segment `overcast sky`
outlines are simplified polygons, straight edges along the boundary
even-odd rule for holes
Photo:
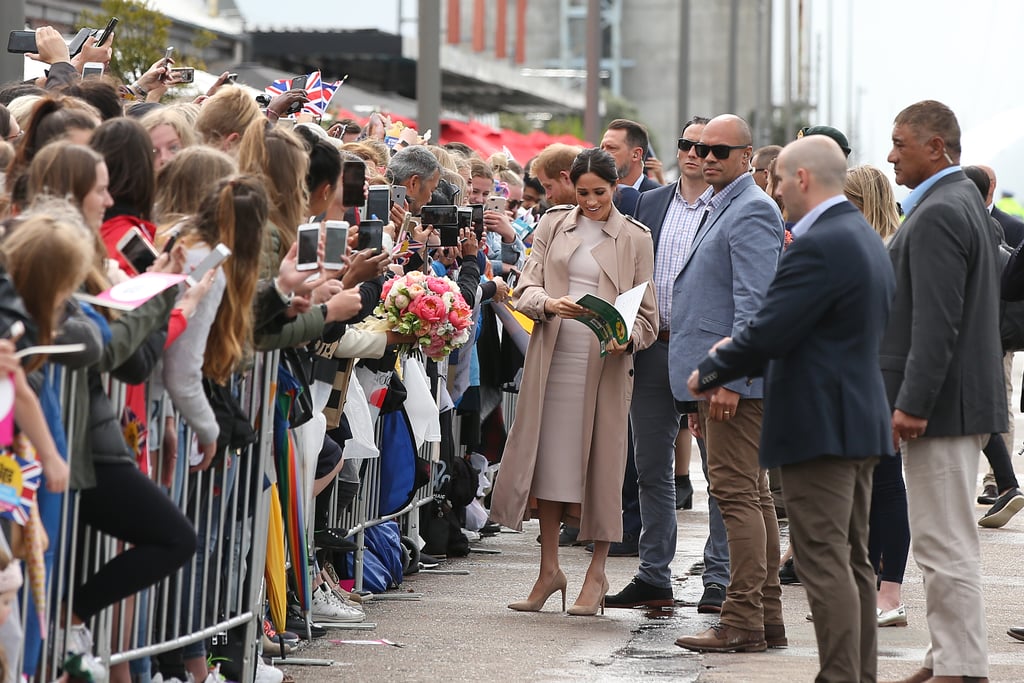
[[[937,99],[949,105],[957,115],[964,133],[964,163],[993,163],[1003,186],[1024,195],[1024,92],[1018,73],[1024,28],[1024,0],[805,0],[812,33],[810,54],[822,57],[811,62],[812,98],[820,104],[814,122],[833,125],[848,133],[855,148],[854,162],[875,164],[892,175],[887,158],[892,120],[901,108],[920,99]],[[399,25],[399,6],[408,19],[416,16],[416,0],[380,0],[333,2],[314,0],[235,0],[250,24],[351,29],[374,27],[394,33]],[[777,29],[775,99],[781,105],[782,94],[780,33]],[[828,108],[827,89],[820,87],[829,71],[830,44],[832,67],[832,112]],[[402,33],[415,34],[415,22],[403,22]],[[773,0],[780,18],[786,0]],[[1021,154],[1008,153],[1020,141]],[[644,55],[644,59],[657,60],[657,55]],[[833,18],[829,31],[829,5]],[[898,196],[907,192],[898,187]]]

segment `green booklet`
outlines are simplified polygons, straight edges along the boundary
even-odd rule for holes
[[[620,294],[613,304],[595,295],[586,294],[575,302],[588,310],[585,314],[575,318],[592,329],[599,339],[602,357],[607,354],[606,345],[609,340],[614,339],[620,344],[627,344],[645,292],[648,286],[646,282]]]

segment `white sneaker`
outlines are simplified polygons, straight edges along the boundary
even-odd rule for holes
[[[469,543],[474,543],[480,540],[480,535],[478,532],[469,530],[464,528],[460,530],[466,538]]]
[[[93,650],[93,641],[91,633],[85,624],[71,625],[66,634],[65,643],[65,652],[68,654],[87,654],[91,655]]]
[[[343,599],[335,595],[332,591],[322,586],[312,591],[312,616],[320,621],[344,623],[357,623],[366,620],[362,609],[352,603],[346,604]]]
[[[284,676],[284,672],[263,662],[262,658],[257,656],[256,661],[255,683],[282,683]]]

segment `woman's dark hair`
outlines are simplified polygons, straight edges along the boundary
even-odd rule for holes
[[[309,147],[309,165],[306,177],[307,188],[311,195],[315,189],[325,184],[333,188],[337,183],[341,173],[342,167],[341,155],[335,146],[304,126],[295,126],[294,131],[300,135]]]
[[[76,97],[90,104],[97,109],[103,121],[123,116],[123,103],[114,84],[104,78],[88,78],[68,85],[58,91],[64,95]]]
[[[569,174],[571,180],[575,185],[580,177],[587,173],[593,173],[605,181],[613,185],[617,184],[618,178],[614,158],[607,152],[599,148],[588,148],[579,153],[575,159],[570,169]]]
[[[109,191],[115,203],[107,212],[105,220],[120,214],[129,213],[145,220],[150,220],[156,190],[152,141],[146,129],[134,118],[118,117],[104,122],[94,132],[90,141],[90,146],[104,156],[109,174]]]
[[[540,196],[546,195],[546,193],[542,184],[535,176],[525,176],[524,181],[524,186],[532,189]]]

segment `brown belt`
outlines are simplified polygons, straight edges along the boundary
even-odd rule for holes
[[[661,329],[658,334],[657,340],[664,342],[669,342],[670,336],[670,330],[666,329]]]

